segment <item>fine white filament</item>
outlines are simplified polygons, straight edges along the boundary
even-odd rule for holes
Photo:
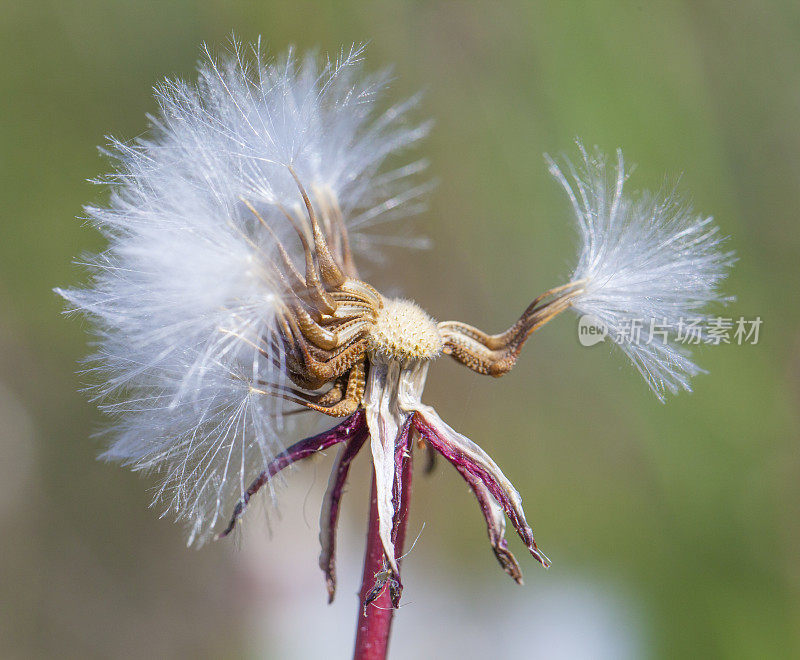
[[[591,154],[579,143],[582,159],[577,167],[566,160],[566,174],[551,158],[546,157],[551,174],[561,183],[573,207],[581,239],[577,264],[571,280],[585,280],[585,291],[572,302],[574,310],[599,322],[631,361],[660,400],[664,400],[666,392],[691,391],[690,378],[703,371],[689,357],[687,346],[705,340],[710,319],[708,304],[729,302],[718,290],[734,260],[733,253],[721,250],[723,240],[712,218],[698,215],[672,192],[660,195],[645,192],[634,197],[622,193],[627,178],[621,150],[617,151],[617,167],[609,168],[603,155],[596,150]],[[684,342],[690,328],[693,335],[690,342]]]
[[[155,90],[160,112],[152,118],[150,134],[129,144],[112,138],[109,153],[117,166],[105,182],[111,189],[109,206],[86,208],[89,218],[108,240],[108,249],[85,259],[93,277],[87,288],[58,291],[70,302],[70,311],[84,312],[97,331],[96,349],[90,362],[95,395],[115,421],[105,458],[161,474],[161,484],[155,499],[189,525],[189,541],[203,541],[283,444],[280,439],[282,400],[252,392],[253,383],[285,381],[281,348],[264,340],[274,320],[279,289],[264,264],[275,255],[277,237],[301,264],[299,245],[283,211],[300,209],[301,199],[289,166],[307,190],[332,197],[339,203],[356,252],[383,239],[363,229],[417,210],[426,186],[413,183],[424,162],[383,167],[387,159],[424,137],[427,127],[407,123],[406,115],[416,99],[380,111],[378,107],[388,74],[366,75],[361,64],[362,47],[343,52],[337,61],[321,63],[313,54],[299,59],[290,52],[280,59],[265,62],[257,45],[249,52],[235,42],[230,53],[216,58],[206,48],[196,84],[168,79]]]

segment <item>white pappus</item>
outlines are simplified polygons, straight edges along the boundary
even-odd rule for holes
[[[551,174],[560,182],[568,196],[575,214],[581,240],[577,265],[570,279],[585,281],[584,290],[572,303],[573,310],[597,320],[631,361],[657,396],[663,403],[667,391],[676,394],[681,388],[691,392],[690,378],[703,371],[690,358],[686,346],[678,343],[679,335],[691,321],[695,340],[704,341],[711,303],[728,303],[734,298],[722,296],[719,288],[734,260],[734,253],[721,249],[725,240],[712,218],[699,215],[672,190],[660,195],[646,192],[633,196],[625,196],[622,191],[627,178],[621,149],[617,151],[616,167],[609,169],[604,155],[596,149],[591,154],[578,142],[581,159],[577,167],[565,159],[570,180],[552,158],[546,157]],[[662,334],[654,338],[649,335],[653,329]]]
[[[279,289],[261,264],[275,255],[277,238],[292,252],[292,227],[281,214],[284,209],[294,212],[303,202],[288,166],[304,184],[338,199],[355,250],[372,253],[383,236],[361,230],[419,210],[426,184],[416,184],[414,176],[426,166],[423,160],[379,172],[387,157],[404,150],[425,135],[429,126],[409,123],[405,116],[417,99],[379,110],[389,73],[364,74],[361,47],[354,47],[335,62],[320,62],[313,53],[299,59],[290,51],[280,59],[265,62],[257,45],[249,52],[234,42],[232,52],[216,59],[206,48],[196,84],[168,79],[155,89],[160,112],[151,120],[151,134],[128,143],[113,139],[107,153],[116,163],[116,171],[103,181],[112,190],[108,207],[86,207],[90,220],[109,240],[105,252],[85,258],[92,280],[87,288],[58,290],[74,311],[81,311],[91,320],[97,335],[96,351],[89,361],[94,393],[115,421],[112,441],[102,457],[161,474],[161,486],[156,497],[190,526],[190,541],[206,539],[218,518],[236,500],[267,461],[283,448],[281,425],[282,399],[253,395],[251,384],[258,381],[284,382],[282,346],[273,344],[269,357],[259,350],[259,339],[274,320]],[[248,206],[253,206],[269,225],[268,231]]]

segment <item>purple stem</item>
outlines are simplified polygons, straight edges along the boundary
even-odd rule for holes
[[[385,660],[387,654],[393,614],[400,594],[399,576],[388,577],[388,568],[380,535],[375,477],[373,472],[367,542],[361,588],[359,594],[360,605],[354,655],[354,660]],[[412,458],[409,450],[410,418],[401,429],[396,445],[396,456],[399,460],[395,478],[395,489],[393,495],[399,497],[399,504],[395,499],[396,509],[392,534],[399,565],[405,539],[412,482]],[[390,589],[383,588],[388,581]]]

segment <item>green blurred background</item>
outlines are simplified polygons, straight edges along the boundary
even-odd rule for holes
[[[337,51],[341,45],[369,39],[370,66],[396,65],[395,99],[425,87],[420,116],[437,120],[425,150],[440,183],[420,224],[434,242],[433,251],[397,255],[371,279],[383,289],[397,287],[440,319],[457,318],[494,331],[510,323],[533,296],[569,275],[574,239],[567,202],[543,165],[542,153],[572,152],[575,135],[638,164],[631,187],[658,187],[667,175],[678,175],[699,211],[714,214],[740,258],[726,289],[738,297],[729,315],[764,318],[759,345],[701,349],[698,359],[712,374],[695,379],[695,392],[660,405],[629,366],[605,347],[580,348],[574,318],[561,318],[534,337],[515,371],[502,380],[483,379],[445,360],[433,366],[426,397],[451,424],[487,448],[522,493],[539,542],[555,563],[545,572],[511,539],[526,574],[526,587],[516,587],[496,568],[475,501],[448,466],[416,480],[410,536],[424,529],[406,564],[406,604],[396,616],[395,657],[474,657],[488,649],[509,657],[800,657],[800,499],[798,282],[800,247],[800,6],[795,2],[467,2],[11,1],[0,1],[0,611],[0,657],[350,657],[370,465],[362,459],[345,503],[339,600],[328,609],[316,560],[316,518],[329,458],[295,471],[270,535],[255,519],[239,543],[186,550],[181,530],[147,507],[154,482],[95,460],[99,416],[79,392],[76,362],[86,351],[85,326],[62,317],[52,287],[82,281],[73,257],[102,246],[97,234],[73,218],[104,193],[85,181],[107,169],[95,150],[107,133],[130,139],[146,129],[145,113],[155,110],[150,88],[167,74],[191,77],[201,41],[222,46],[232,31],[247,41],[261,35],[273,53],[291,44]]]

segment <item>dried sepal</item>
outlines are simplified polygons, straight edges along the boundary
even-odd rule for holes
[[[467,483],[476,497],[486,521],[489,539],[494,553],[504,571],[518,584],[523,584],[521,569],[516,559],[509,549],[505,536],[505,512],[480,478],[479,478],[462,463],[454,463],[455,468]]]
[[[395,514],[394,487],[397,468],[395,458],[397,442],[404,421],[398,411],[393,408],[393,401],[396,397],[396,384],[399,378],[400,370],[400,363],[394,362],[377,362],[371,365],[364,403],[370,434],[370,445],[373,461],[377,491],[378,514],[380,522],[379,532],[389,566],[395,574],[399,574],[392,535]]]
[[[534,539],[532,530],[525,518],[520,495],[489,455],[476,444],[447,425],[430,406],[420,406],[413,418],[414,426],[430,445],[452,464],[458,465],[482,483],[502,508],[531,554],[535,558],[547,568],[551,562],[538,548]]]
[[[334,462],[324,498],[320,519],[320,531],[319,536],[321,547],[319,564],[325,575],[329,603],[333,602],[336,590],[335,552],[336,546],[336,537],[340,508],[341,499],[352,461],[360,450],[368,437],[368,431],[362,413],[359,424],[352,433],[352,437],[340,448]]]
[[[365,414],[362,409],[355,413],[333,428],[311,437],[302,440],[292,445],[270,461],[266,469],[260,473],[247,489],[234,508],[233,514],[227,527],[217,535],[217,539],[224,538],[230,534],[243,514],[251,498],[273,477],[280,471],[298,461],[302,460],[327,449],[336,444],[348,441],[362,431],[364,426]]]

